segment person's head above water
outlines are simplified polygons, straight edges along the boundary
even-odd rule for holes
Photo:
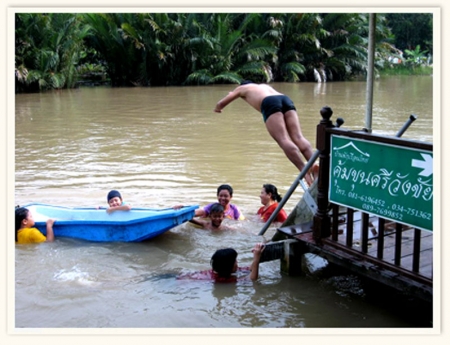
[[[122,197],[119,191],[115,190],[111,190],[108,194],[107,196],[107,200],[108,204],[109,202],[112,198],[117,197],[121,199],[122,199]]]
[[[108,194],[107,197],[107,201],[109,206],[112,207],[116,207],[122,205],[123,200],[121,195],[119,191],[115,190],[111,190]]]
[[[223,206],[219,203],[215,203],[211,206],[210,210],[210,214],[215,213],[223,213],[224,211],[224,210]]]
[[[240,85],[244,85],[254,83],[253,81],[249,80],[245,80],[241,82]]]
[[[23,223],[23,221],[27,219],[29,215],[30,211],[27,208],[23,207],[17,207],[15,210],[15,223],[16,237],[17,235],[17,231],[22,227]]]
[[[214,203],[210,209],[209,213],[211,221],[212,226],[215,228],[220,228],[222,222],[224,218],[224,207],[219,203]]]
[[[227,184],[223,184],[221,185],[217,188],[217,195],[219,195],[222,190],[227,190],[232,198],[233,194],[233,188],[229,185]]]
[[[219,203],[223,206],[226,211],[230,203],[233,196],[233,189],[230,185],[226,184],[221,184],[217,189],[217,198]]]
[[[272,184],[265,184],[264,183],[263,188],[267,194],[271,194],[270,198],[274,201],[280,202],[282,198],[281,199],[281,195],[278,192],[277,187]]]
[[[217,273],[221,277],[228,277],[237,270],[237,260],[236,260],[238,253],[232,248],[227,248],[223,249],[220,249],[215,252],[211,259],[211,264],[213,271]]]

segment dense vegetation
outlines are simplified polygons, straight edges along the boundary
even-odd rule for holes
[[[114,86],[146,86],[191,85],[218,83],[238,83],[243,79],[251,79],[257,82],[283,81],[290,82],[324,80],[346,80],[367,73],[368,14],[360,13],[119,13],[17,13],[15,20],[15,62],[16,92],[25,92],[76,87],[79,82],[85,79],[107,82]],[[399,13],[395,14],[377,14],[375,64],[378,72],[392,68],[392,57],[399,57],[403,62],[402,67],[408,69],[429,64],[432,53],[432,13]]]

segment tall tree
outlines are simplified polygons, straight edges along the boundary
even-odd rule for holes
[[[313,70],[314,64],[308,65],[308,58],[318,64],[321,59],[312,56],[322,55],[320,42],[320,38],[323,34],[320,15],[316,13],[294,13],[272,19],[272,26],[281,30],[278,56],[278,60],[275,66],[276,75],[275,80],[294,82],[300,81],[303,75],[305,80],[308,69]]]
[[[320,63],[327,72],[328,79],[343,80],[351,76],[365,71],[367,67],[368,31],[368,15],[363,13],[327,13],[322,15],[323,19],[323,26],[324,34],[321,40],[321,50],[322,54],[317,58],[321,58]],[[310,60],[313,55],[308,55],[308,65],[317,65],[317,61]]]
[[[245,29],[253,20],[257,20],[260,15],[255,13],[245,14],[237,14],[215,13],[209,15],[209,20],[203,21],[198,27],[198,35],[202,44],[197,47],[197,55],[200,57],[195,69],[187,78],[186,83],[191,84],[226,83],[238,83],[244,78],[252,78],[264,81],[270,80],[269,65],[265,60],[265,57],[276,52],[276,48],[272,45],[270,41],[250,35],[245,35]],[[239,20],[235,17],[238,16]]]
[[[16,17],[16,85],[23,90],[43,90],[51,88],[73,87],[77,77],[77,66],[87,47],[95,59],[105,66],[113,86],[206,84],[211,83],[237,83],[243,79],[251,79],[258,82],[283,81],[292,82],[322,80],[345,80],[356,74],[364,74],[367,66],[368,15],[363,13],[87,13],[83,14],[61,13],[18,13]],[[424,13],[408,14],[377,14],[375,66],[382,67],[384,61],[397,52],[396,39],[400,42],[404,34],[409,42],[405,49],[416,52],[419,33],[427,33],[419,44],[425,52],[433,49],[422,41],[431,42],[432,15]],[[397,36],[392,35],[387,23],[396,30]]]
[[[25,91],[70,88],[74,87],[77,73],[76,67],[84,50],[84,40],[90,29],[83,24],[78,15],[70,13],[17,13],[15,20],[16,27],[15,32],[15,40],[16,46],[15,51],[16,89]]]
[[[91,33],[87,39],[88,44],[100,53],[106,62],[108,72],[113,86],[129,86],[133,85],[134,79],[137,78],[136,68],[140,57],[137,52],[142,48],[140,42],[129,38],[129,34],[131,27],[129,23],[133,21],[134,13],[86,13],[82,15],[84,19],[91,27]]]
[[[423,50],[428,50],[432,55],[433,49],[433,17],[432,13],[386,13],[387,23],[395,37],[395,46],[403,51],[406,49],[411,50],[415,50],[417,45],[421,46]]]

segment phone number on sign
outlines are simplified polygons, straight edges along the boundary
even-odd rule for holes
[[[408,207],[405,207],[401,205],[395,204],[394,204],[390,207],[394,210],[419,218],[429,220],[433,219],[432,218],[432,214],[428,212],[426,212]]]
[[[360,195],[354,192],[348,192],[348,197],[354,199],[358,200],[364,203],[367,203],[373,206],[385,207],[385,201],[381,199],[376,198],[369,196],[364,195]]]
[[[404,215],[412,216],[423,219],[430,220],[432,219],[432,213],[422,211],[407,207],[404,207],[400,205],[394,204],[391,207],[391,209],[387,209],[383,208],[370,204],[362,204],[362,209],[371,212],[375,213],[381,216],[389,217],[398,220],[402,221]]]

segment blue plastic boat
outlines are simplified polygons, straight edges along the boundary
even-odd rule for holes
[[[55,237],[68,237],[98,242],[137,242],[149,239],[159,235],[193,218],[198,205],[186,206],[179,209],[168,208],[164,209],[142,208],[134,208],[129,211],[116,211],[108,214],[105,209],[87,208],[74,208],[36,203],[24,205],[22,205],[31,211],[37,228],[46,235],[46,222],[49,218],[56,219],[53,228]]]

